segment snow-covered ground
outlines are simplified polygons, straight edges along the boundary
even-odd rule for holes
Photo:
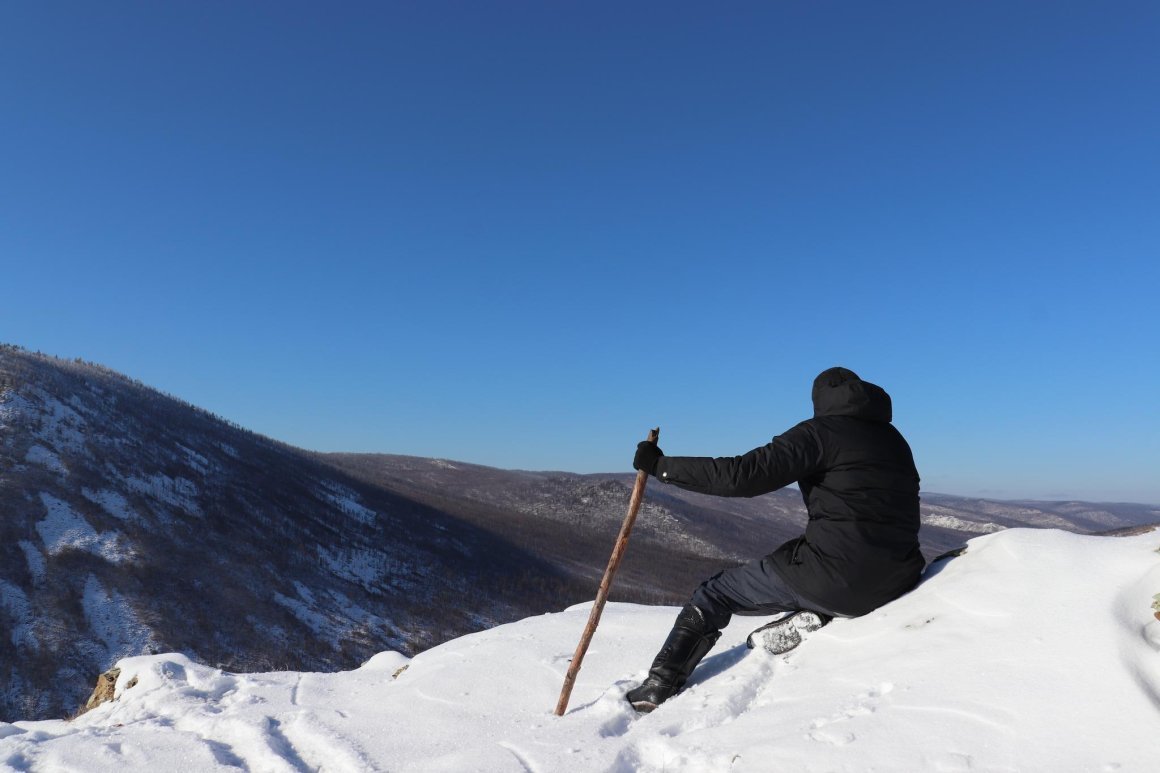
[[[99,533],[80,515],[65,502],[43,492],[40,497],[47,513],[45,518],[36,523],[35,527],[48,553],[54,555],[70,549],[90,552],[112,563],[121,563],[129,560],[133,557],[131,549],[125,545],[121,534],[115,531]]]
[[[736,618],[683,693],[651,714],[637,717],[623,700],[624,691],[642,677],[677,610],[612,603],[606,610],[563,718],[552,713],[568,661],[587,617],[587,606],[529,619],[448,642],[411,659],[385,652],[351,673],[227,674],[177,655],[131,658],[120,662],[119,698],[74,721],[0,723],[0,769],[53,771],[208,770],[299,771],[872,771],[1160,771],[1160,622],[1152,616],[1153,595],[1160,593],[1160,531],[1128,538],[1087,537],[1061,532],[1016,529],[976,538],[965,555],[939,564],[915,592],[861,619],[835,621],[783,658],[745,649],[745,636],[762,618]]]

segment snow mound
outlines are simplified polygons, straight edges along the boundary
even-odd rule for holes
[[[1160,716],[1160,625],[1150,606],[1160,587],[1160,532],[1125,538],[1091,537],[1053,531],[1014,529],[973,539],[965,555],[935,564],[916,591],[863,618],[834,621],[786,657],[745,649],[745,635],[768,618],[736,618],[682,693],[650,715],[636,716],[622,696],[643,675],[678,610],[625,604],[608,605],[563,718],[552,713],[568,662],[587,617],[587,604],[450,641],[408,660],[395,652],[378,655],[358,670],[339,673],[229,674],[172,654],[122,660],[117,699],[73,721],[0,723],[0,769],[71,770],[466,771],[570,771],[1159,770],[1160,755],[1154,729]]]

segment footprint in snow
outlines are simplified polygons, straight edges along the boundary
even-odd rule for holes
[[[832,725],[875,713],[881,698],[894,690],[894,684],[884,681],[878,686],[856,696],[852,702],[844,706],[834,715],[814,719],[810,725],[810,731],[807,735],[810,739],[831,745],[844,745],[856,740],[856,733],[830,727]]]

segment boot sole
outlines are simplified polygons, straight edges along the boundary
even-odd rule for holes
[[[754,649],[759,645],[772,654],[779,655],[795,649],[803,640],[802,634],[817,631],[831,621],[811,611],[804,610],[792,613],[786,617],[756,629],[747,637],[747,648]]]

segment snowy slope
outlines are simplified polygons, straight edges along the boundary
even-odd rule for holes
[[[123,657],[178,650],[206,663],[236,671],[352,669],[385,647],[413,653],[456,636],[552,609],[585,599],[586,586],[520,546],[436,509],[361,482],[303,452],[249,432],[101,367],[31,354],[0,344],[0,720],[66,717],[83,702],[97,676]]]
[[[384,652],[358,670],[334,674],[294,673],[236,675],[200,666],[176,654],[123,660],[117,699],[71,723],[52,721],[0,724],[0,769],[59,771],[194,770],[471,771],[769,771],[959,770],[1160,771],[1160,622],[1152,617],[1153,595],[1160,592],[1160,532],[1122,538],[1080,536],[1056,531],[1012,530],[973,539],[966,555],[939,564],[913,593],[861,619],[836,621],[786,657],[776,658],[744,648],[745,635],[763,619],[736,618],[683,693],[650,715],[636,717],[623,700],[623,692],[642,676],[677,610],[621,604],[608,606],[564,717],[551,715],[565,669],[587,615],[585,606],[523,620],[449,642],[412,658]]]

